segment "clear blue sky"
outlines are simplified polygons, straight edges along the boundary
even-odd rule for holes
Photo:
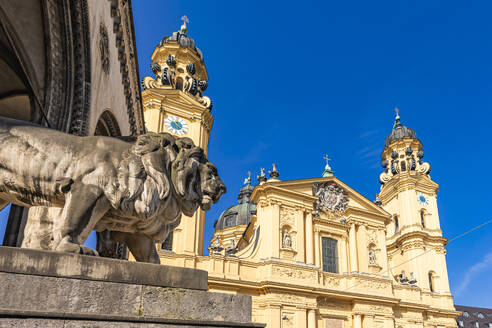
[[[206,94],[213,100],[215,121],[209,143],[209,159],[215,163],[229,191],[206,215],[206,245],[211,239],[213,222],[225,208],[236,203],[237,194],[248,171],[256,177],[261,166],[268,169],[276,162],[282,179],[320,177],[324,164],[322,157],[326,152],[333,160],[331,164],[337,177],[371,200],[379,190],[380,156],[386,135],[390,133],[394,118],[394,107],[399,106],[403,124],[414,129],[424,145],[425,159],[432,164],[431,178],[441,185],[438,200],[442,230],[445,237],[452,238],[491,218],[490,167],[492,160],[490,129],[492,101],[492,28],[490,17],[492,2],[488,1],[329,1],[191,1],[133,0],[140,77],[150,75],[150,55],[162,37],[180,28],[182,14],[190,17],[189,33],[203,53],[210,79]],[[447,257],[450,284],[456,304],[491,307],[492,271],[492,224],[448,244]]]

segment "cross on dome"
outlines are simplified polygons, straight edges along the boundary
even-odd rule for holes
[[[189,23],[189,20],[187,16],[185,15],[184,14],[181,18],[182,22],[183,20],[183,25],[181,27],[181,32],[185,34],[189,31],[188,30],[186,23]]]
[[[324,172],[322,173],[322,177],[328,177],[333,176],[333,172],[329,164],[329,160],[333,160],[329,158],[328,155],[326,155],[322,158],[326,160],[326,163]]]

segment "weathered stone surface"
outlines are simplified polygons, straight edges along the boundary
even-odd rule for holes
[[[174,287],[203,290],[208,290],[207,279],[208,275],[206,271],[193,269],[143,263],[132,262],[112,259],[74,254],[8,247],[0,247],[0,272],[5,272],[25,274],[31,274],[54,277],[77,278],[87,280],[102,280],[106,282],[113,282],[166,287]]]
[[[215,293],[207,292],[206,288],[194,289],[169,287],[165,284],[176,284],[168,280],[160,281],[160,287],[144,277],[147,270],[166,270],[165,266],[61,253],[4,247],[0,248],[0,327],[113,327],[117,328],[140,327],[263,327],[260,325],[251,323],[251,296]],[[116,272],[130,271],[130,275],[121,277],[110,274],[103,276],[95,273],[98,269],[98,265],[111,268]],[[181,271],[193,279],[193,272],[198,272],[198,279],[207,283],[207,272],[192,269],[172,268]],[[186,287],[186,279],[176,278],[180,285]],[[89,278],[80,277],[81,273],[89,274]],[[131,279],[131,272],[138,276]],[[172,275],[163,274],[167,279]],[[200,286],[201,282],[197,284],[191,281],[196,286]]]
[[[120,321],[116,320],[112,321],[99,321],[59,319],[46,319],[28,318],[24,319],[10,318],[0,318],[0,328],[35,328],[44,328],[48,327],[53,328],[134,328],[138,327],[145,328],[170,328],[174,327],[185,328],[193,328],[197,327],[204,328],[237,328],[244,327],[257,328],[264,327],[263,325],[246,323],[222,322],[209,322],[199,321],[177,320],[171,320],[163,322],[138,322]]]
[[[82,245],[92,230],[100,231],[109,230],[112,241],[126,244],[138,262],[160,263],[154,242],[163,242],[171,231],[180,224],[182,214],[191,217],[199,207],[206,211],[219,199],[226,189],[213,164],[208,161],[203,149],[195,146],[192,139],[186,137],[176,138],[168,133],[155,133],[151,132],[134,137],[116,138],[101,136],[81,137],[64,133],[31,123],[0,117],[0,137],[2,141],[0,152],[0,209],[11,203],[22,206],[44,207],[56,210],[40,210],[35,212],[40,216],[27,221],[23,248],[39,248],[74,253],[97,255],[96,251]]]

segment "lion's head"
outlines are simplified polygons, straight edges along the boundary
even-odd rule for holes
[[[225,186],[218,175],[217,170],[213,164],[207,160],[206,156],[200,147],[196,147],[191,139],[186,137],[175,140],[178,151],[176,159],[172,164],[171,173],[171,178],[181,206],[183,213],[188,216],[192,215],[199,205],[204,211],[209,210],[212,204],[218,201],[221,196],[226,190]]]
[[[137,217],[150,218],[161,212],[165,206],[169,206],[168,199],[174,197],[180,211],[189,217],[200,207],[204,210],[209,210],[212,204],[217,202],[226,189],[218,174],[214,165],[208,161],[201,147],[196,147],[190,138],[175,138],[167,133],[154,133],[150,132],[130,140],[133,144],[127,156],[121,165],[119,175],[120,189],[122,193],[119,208],[124,211],[134,212]]]

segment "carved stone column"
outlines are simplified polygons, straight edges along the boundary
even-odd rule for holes
[[[308,309],[308,328],[315,328],[317,327],[316,322],[316,316],[315,311],[314,309],[310,309],[309,311]]]
[[[313,242],[313,229],[312,214],[307,212],[306,217],[306,255],[307,259],[306,260],[307,264],[314,264]]]
[[[314,236],[314,247],[315,261],[315,265],[318,267],[322,267],[321,261],[320,258],[321,258],[320,253],[321,253],[320,244],[319,230],[317,229],[315,229]]]
[[[357,234],[357,241],[358,257],[359,271],[362,272],[368,272],[368,259],[367,236],[367,230],[365,225],[361,224],[358,229]]]
[[[296,223],[297,229],[297,251],[296,260],[299,262],[306,262],[305,251],[304,242],[305,244],[304,219],[304,213],[302,209],[297,209],[295,216]]]
[[[362,328],[362,319],[360,314],[355,314],[353,317],[353,328]]]
[[[347,261],[349,257],[349,255],[347,249],[347,240],[346,236],[343,236],[340,244],[341,254],[339,255],[340,263],[340,269],[341,267],[340,273],[348,272],[350,271],[350,267],[349,269]]]
[[[275,328],[281,328],[281,313],[280,306],[271,306],[267,311],[270,322],[266,324],[270,327]]]
[[[273,243],[272,256],[278,258],[280,257],[280,207],[278,203],[276,203],[271,206],[272,216],[271,215],[272,221],[273,234],[272,236],[273,240]]]
[[[349,235],[349,239],[350,259],[350,271],[353,272],[357,272],[358,270],[357,261],[357,257],[356,236],[356,232],[355,223],[352,223],[350,227]]]
[[[382,272],[384,276],[388,276],[389,275],[388,268],[388,261],[386,243],[386,239],[384,230],[380,229],[382,230],[378,230],[378,237],[379,247],[381,251],[380,255],[377,259],[378,264],[382,266]]]
[[[299,308],[296,312],[296,323],[295,327],[302,328],[306,328],[307,320],[307,312],[305,308]]]

